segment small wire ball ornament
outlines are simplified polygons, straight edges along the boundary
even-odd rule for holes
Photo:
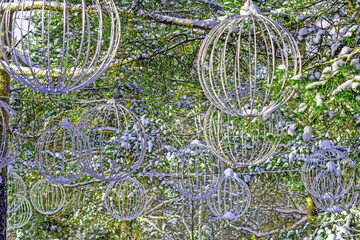
[[[216,107],[212,106],[207,111],[204,121],[204,132],[206,144],[212,152],[224,162],[237,166],[242,167],[250,166],[259,164],[267,160],[277,149],[282,138],[283,129],[284,127],[280,112],[278,111],[272,113],[266,119],[262,118],[239,118],[225,113],[219,110]]]
[[[226,169],[223,177],[220,181],[217,191],[207,199],[207,203],[213,214],[223,219],[230,221],[234,221],[247,212],[251,202],[251,193],[246,183],[242,180],[234,173],[232,169]]]
[[[222,162],[203,144],[199,143],[200,144],[190,144],[180,149],[172,158],[170,171],[172,180],[177,190],[186,197],[193,200],[201,200],[207,198],[216,191],[219,180],[222,176],[223,170]]]
[[[10,126],[12,123],[12,119],[15,117],[16,113],[11,107],[10,105],[0,100],[0,128],[1,133],[0,146],[0,169],[1,169],[12,163],[17,155],[17,151],[14,151],[13,147],[14,131],[10,130]]]
[[[7,199],[8,205],[7,212],[10,213],[14,212],[22,205],[27,192],[27,188],[22,178],[16,173],[10,169],[8,170],[7,179]]]
[[[30,191],[30,200],[34,208],[39,212],[43,214],[48,215],[53,214],[57,212],[64,206],[66,198],[65,191],[61,184],[56,184],[46,179],[43,179],[36,182],[33,186]]]
[[[301,175],[303,184],[311,195],[321,199],[329,198],[335,199],[347,194],[354,183],[356,175],[355,166],[355,162],[352,160],[345,154],[339,150],[333,147],[328,147],[330,148],[321,149],[308,156],[308,157],[303,166]]]
[[[311,196],[316,206],[320,209],[326,212],[331,213],[339,213],[348,209],[357,202],[358,198],[358,193],[354,191],[354,187],[350,189],[350,191],[339,197],[335,196],[333,196],[331,192],[327,194],[326,194],[321,198],[315,196]]]
[[[7,227],[13,229],[20,228],[28,223],[32,216],[32,208],[30,203],[25,197],[23,203],[16,211],[13,212],[8,214],[7,219]]]
[[[147,195],[144,186],[137,180],[129,177],[116,182],[111,182],[108,186],[105,193],[105,205],[109,212],[113,217],[123,221],[126,221],[134,219],[140,216],[143,212],[146,206],[147,202]]]
[[[82,177],[84,173],[80,163],[90,158],[90,144],[85,134],[78,128],[70,125],[70,120],[65,117],[60,125],[52,128],[43,133],[38,140],[35,150],[35,161],[38,168],[42,175],[47,179],[55,183],[63,184],[67,184],[75,181]]]
[[[82,164],[86,172],[93,177],[105,181],[117,181],[128,176],[137,169],[139,168],[145,156],[147,146],[145,130],[143,126],[133,112],[124,106],[120,105],[115,100],[111,100],[106,103],[96,106],[85,113],[78,123],[79,128],[83,130],[89,139],[91,148],[91,158],[85,159]]]
[[[112,62],[117,52],[119,46],[121,33],[120,16],[113,0],[96,0],[86,1],[64,0],[60,1],[12,0],[8,1],[2,0],[1,4],[3,15],[0,25],[0,31],[4,34],[0,41],[1,64],[8,73],[12,77],[24,86],[40,92],[57,94],[66,93],[84,88],[102,76]]]
[[[276,21],[262,15],[257,7],[251,0],[247,0],[239,15],[230,18],[220,23],[211,30],[203,41],[198,54],[197,69],[201,85],[208,99],[220,110],[234,116],[243,117],[256,117],[273,112],[286,103],[295,91],[287,79],[301,73],[301,64],[300,53],[295,40],[287,30]]]

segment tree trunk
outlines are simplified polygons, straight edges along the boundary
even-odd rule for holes
[[[1,169],[0,176],[0,240],[4,240],[6,239],[7,217],[7,167]],[[3,70],[0,70],[0,96],[4,96],[9,97],[10,95],[9,87],[10,83],[10,78],[8,74]],[[9,103],[9,98],[5,98],[1,97],[0,99],[5,102]],[[8,120],[5,121],[8,122]]]
[[[7,178],[7,169],[6,167],[2,169],[1,168],[0,177],[0,240],[4,240],[6,239],[7,217]]]

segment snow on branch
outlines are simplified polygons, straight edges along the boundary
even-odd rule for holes
[[[173,25],[204,30],[210,30],[216,26],[219,22],[210,19],[204,20],[195,20],[179,18],[160,14],[152,13],[144,10],[140,10],[135,13],[135,12],[126,8],[122,8],[118,7],[118,11],[123,15],[131,17],[140,17],[149,20],[153,20],[160,23]],[[55,11],[63,11],[65,6],[64,2],[42,1],[29,1],[20,5],[17,3],[3,3],[1,6],[2,11],[6,10],[15,11],[19,11],[23,10],[25,11],[29,10],[33,10],[51,9]],[[70,9],[72,11],[82,11],[82,4],[67,4],[67,9]],[[96,7],[94,6],[89,6],[88,9],[90,10]]]

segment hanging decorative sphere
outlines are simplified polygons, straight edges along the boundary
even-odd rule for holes
[[[351,190],[352,190],[339,197],[334,196],[330,193],[327,195],[325,195],[321,198],[315,196],[311,196],[316,206],[322,210],[326,212],[333,213],[338,213],[348,209],[349,208],[357,202],[358,197],[358,193],[355,193],[352,188]]]
[[[211,106],[207,112],[204,121],[204,133],[206,143],[211,151],[224,162],[241,167],[250,166],[262,163],[270,157],[276,151],[281,139],[283,126],[281,116],[279,111],[272,113],[267,119],[259,118],[239,118],[222,112],[213,106]]]
[[[142,184],[137,180],[129,177],[121,180],[117,182],[111,182],[107,188],[105,194],[105,204],[110,214],[114,217],[123,221],[127,220],[131,220],[136,218],[140,216],[146,207],[147,199],[146,191]]]
[[[232,17],[222,22],[213,28],[202,42],[199,52],[197,64],[198,73],[201,85],[207,97],[217,108],[226,113],[239,117],[256,117],[273,112],[286,103],[295,91],[288,79],[300,73],[301,69],[300,53],[295,40],[287,30],[276,21],[262,15],[252,1],[248,0],[238,16]]]
[[[207,199],[208,206],[209,206],[213,214],[223,219],[230,221],[234,221],[247,212],[251,201],[251,193],[246,183],[237,177],[237,176],[232,169],[226,169],[224,173],[224,177],[220,181],[219,186],[216,192]]]
[[[120,41],[121,30],[120,19],[115,3],[111,0],[73,1],[75,0],[59,1],[14,0],[6,1],[2,0],[1,3],[4,10],[0,30],[5,35],[0,40],[0,53],[3,59],[1,63],[6,71],[17,81],[27,87],[40,92],[49,93],[66,93],[84,88],[102,76],[112,62],[117,52]]]
[[[1,169],[5,167],[14,161],[16,156],[17,156],[17,151],[13,151],[14,149],[13,150],[14,143],[13,145],[14,137],[14,131],[10,130],[10,126],[14,117],[17,113],[12,109],[10,105],[0,100],[0,129],[1,133],[0,140],[0,169]]]
[[[26,196],[27,189],[25,184],[23,180],[19,175],[14,172],[10,170],[7,175],[7,194],[8,210],[7,208],[8,213],[11,213],[16,211],[23,203],[24,199]]]
[[[61,125],[52,128],[43,133],[36,144],[35,153],[35,161],[38,168],[42,175],[47,179],[55,183],[66,184],[77,180],[84,175],[83,169],[80,164],[81,162],[86,161],[90,158],[90,144],[85,134],[79,129],[70,125],[69,119],[63,119]]]
[[[212,153],[208,149],[204,144],[191,144],[180,149],[174,156],[171,163],[171,178],[177,190],[184,196],[193,200],[201,200],[207,198],[216,191],[218,182],[222,175],[223,170],[221,161]]]
[[[16,211],[8,214],[7,219],[7,224],[8,228],[17,229],[15,228],[20,228],[28,223],[30,219],[32,216],[32,208],[30,203],[25,197],[23,203]]]
[[[53,214],[59,211],[64,205],[66,198],[64,188],[60,185],[52,182],[46,179],[43,179],[36,182],[33,186],[30,191],[30,200],[34,208],[39,212],[43,214],[48,215]]]
[[[308,156],[307,160],[304,164],[301,175],[303,183],[310,194],[318,198],[338,198],[347,193],[353,185],[355,180],[355,162],[350,159],[346,154],[335,148],[327,148],[325,149],[321,149]]]
[[[117,181],[128,176],[137,169],[139,168],[145,156],[147,147],[146,136],[144,128],[135,115],[127,108],[119,104],[116,101],[112,100],[107,103],[99,105],[89,110],[79,121],[78,126],[83,129],[90,141],[92,158],[85,159],[82,163],[87,173],[93,177],[105,181]]]

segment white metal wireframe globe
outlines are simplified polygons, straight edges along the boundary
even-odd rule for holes
[[[203,41],[199,51],[197,65],[198,73],[201,85],[207,97],[218,109],[229,114],[240,117],[256,117],[273,112],[283,105],[292,96],[294,89],[289,82],[289,78],[298,74],[301,70],[301,64],[300,53],[295,40],[285,28],[276,21],[262,15],[252,1],[248,0],[239,15],[230,18],[220,23],[211,30]]]
[[[338,213],[348,209],[357,202],[358,197],[358,193],[355,193],[353,187],[349,192],[344,194],[339,197],[335,196],[330,192],[329,193],[324,195],[320,198],[321,197],[312,196],[312,198],[316,206],[322,210],[326,212],[333,213]]]
[[[88,174],[95,178],[105,181],[117,181],[128,176],[137,169],[139,168],[145,156],[147,146],[145,130],[143,126],[135,115],[127,107],[118,104],[114,99],[106,103],[96,106],[85,113],[78,123],[79,128],[83,129],[89,139],[91,147],[91,158],[83,160],[82,164]]]
[[[17,173],[10,171],[9,171],[7,175],[7,200],[8,204],[7,213],[11,213],[15,211],[22,205],[27,192],[27,188],[23,180]]]
[[[14,151],[13,147],[14,147],[13,141],[14,139],[14,131],[10,130],[10,126],[14,117],[15,117],[16,113],[11,107],[10,105],[2,101],[0,101],[0,129],[1,133],[0,140],[0,170],[14,161],[16,156],[17,156],[17,151]]]
[[[30,219],[32,216],[32,208],[30,203],[25,197],[23,203],[16,211],[8,214],[7,219],[7,224],[8,228],[17,229],[15,228],[20,228],[28,223]]]
[[[113,0],[92,0],[88,1],[64,0],[59,1],[51,0],[47,1],[25,0],[2,0],[3,17],[0,23],[0,31],[4,34],[0,41],[0,51],[2,58],[1,64],[12,77],[25,86],[40,92],[49,93],[66,93],[84,88],[99,78],[108,68],[116,55],[120,41],[121,29],[118,11]]]
[[[207,198],[216,191],[219,180],[222,176],[223,170],[222,162],[203,144],[191,144],[182,148],[176,153],[172,159],[170,171],[172,180],[177,190],[184,196],[193,200],[201,200]]]
[[[48,215],[53,214],[59,211],[64,205],[66,198],[64,189],[62,185],[56,184],[46,179],[43,179],[36,182],[33,186],[30,191],[30,200],[34,208],[39,212],[43,214]]]
[[[259,118],[239,118],[225,113],[212,106],[207,111],[204,121],[204,133],[206,143],[210,150],[223,161],[236,166],[243,167],[259,164],[267,160],[277,149],[281,140],[283,129],[283,122],[279,111],[273,112],[267,119]]]
[[[301,175],[303,183],[310,194],[318,198],[338,198],[346,194],[353,185],[355,180],[355,162],[339,150],[335,148],[330,148],[326,149],[321,149],[308,156],[306,161],[303,166]]]
[[[116,182],[111,182],[108,186],[105,193],[105,203],[106,207],[111,215],[116,218],[123,221],[135,219],[141,215],[145,208],[147,203],[147,195],[144,186],[137,180],[129,177]]]
[[[81,162],[85,161],[90,158],[90,144],[85,134],[78,128],[70,125],[70,120],[65,118],[62,121],[61,125],[53,127],[42,134],[37,142],[35,150],[35,161],[38,168],[42,175],[49,180],[55,183],[66,184],[77,180],[83,176],[84,172],[81,166]]]
[[[232,169],[226,169],[224,173],[224,177],[220,180],[218,190],[206,200],[213,214],[223,219],[230,221],[235,221],[247,211],[251,202],[251,193],[246,183],[242,180],[234,173]]]

